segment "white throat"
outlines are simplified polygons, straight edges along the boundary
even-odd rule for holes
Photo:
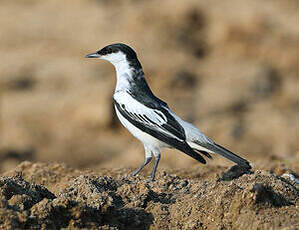
[[[102,57],[100,58],[109,61],[110,63],[114,65],[116,71],[117,81],[115,91],[127,91],[130,86],[130,82],[134,81],[133,80],[134,69],[131,67],[129,62],[128,62],[125,54],[121,52],[116,52],[118,53],[113,53]]]
[[[129,62],[125,59],[126,60],[116,61],[110,61],[113,65],[115,67],[117,80],[116,85],[115,92],[118,91],[126,91],[130,86],[130,81],[132,81],[132,77],[133,71],[132,67],[130,67]]]
[[[116,71],[116,75],[117,79],[115,91],[123,91],[127,90],[130,86],[130,81],[132,81],[132,76],[133,72],[132,69],[127,61],[123,61],[121,62],[116,63],[112,63],[114,66]]]

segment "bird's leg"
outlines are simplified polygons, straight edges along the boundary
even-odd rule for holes
[[[152,156],[150,157],[146,157],[144,163],[131,175],[136,176],[152,159]]]
[[[152,172],[150,181],[154,181],[155,180],[155,176],[156,172],[161,156],[160,152],[161,151],[157,150],[155,152],[154,150],[155,162],[154,167]]]
[[[152,160],[152,153],[150,149],[148,147],[144,146],[145,150],[145,160],[143,164],[131,175],[134,176],[135,176]]]

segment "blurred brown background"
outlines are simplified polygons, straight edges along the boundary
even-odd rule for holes
[[[271,0],[267,1],[253,0],[242,1],[236,0],[224,1],[220,0],[152,1],[127,1],[113,0],[65,1],[51,0],[43,1],[29,0],[7,1],[0,2],[0,47],[1,63],[0,67],[1,93],[0,115],[1,123],[0,156],[0,172],[5,171],[15,167],[20,161],[64,162],[74,167],[99,169],[104,167],[109,168],[136,167],[144,160],[143,146],[121,127],[114,114],[111,97],[114,91],[115,73],[112,65],[102,61],[84,59],[84,55],[112,43],[122,42],[131,46],[136,50],[150,85],[156,95],[167,101],[174,112],[195,124],[210,137],[220,144],[245,157],[256,165],[267,165],[271,163],[298,165],[299,155],[299,2],[295,0]],[[168,168],[186,168],[192,165],[203,167],[187,156],[175,150],[164,150],[160,167]],[[217,157],[211,164],[230,165],[227,160]]]

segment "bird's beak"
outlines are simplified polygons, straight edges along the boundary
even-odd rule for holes
[[[99,58],[102,56],[100,55],[96,52],[94,53],[92,53],[85,56],[85,58]]]

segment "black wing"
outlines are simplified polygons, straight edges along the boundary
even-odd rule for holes
[[[176,120],[168,111],[167,108],[160,107],[155,109],[146,107],[137,101],[134,101],[134,103],[126,103],[126,105],[118,102],[114,99],[115,106],[118,112],[133,125],[142,131],[173,147],[181,151],[202,163],[205,164],[206,162],[204,158],[193,150],[186,142],[186,138],[185,133],[183,128]]]

